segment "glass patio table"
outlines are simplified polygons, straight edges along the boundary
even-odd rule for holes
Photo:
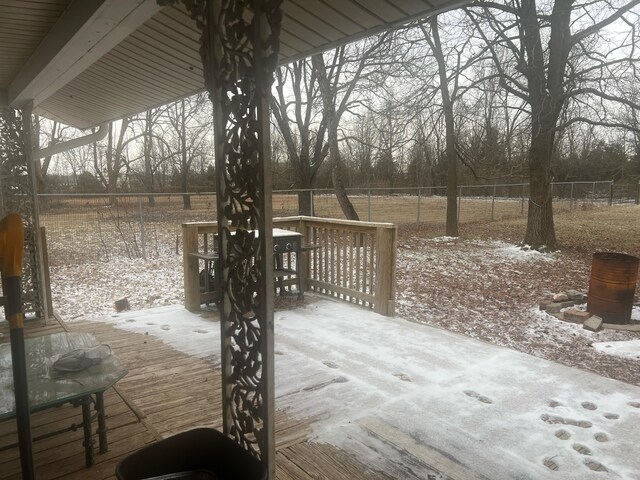
[[[82,423],[35,437],[34,441],[68,431],[75,431],[78,427],[83,427],[86,467],[93,465],[93,441],[91,404],[93,403],[98,424],[99,450],[101,454],[108,450],[104,400],[104,392],[115,384],[128,373],[115,355],[111,354],[96,364],[90,366],[81,371],[60,373],[53,370],[53,364],[59,356],[72,351],[101,346],[92,334],[72,332],[64,332],[25,339],[28,380],[29,400],[32,412],[39,411],[69,403],[76,407],[81,405],[82,413]],[[0,344],[0,422],[15,417],[15,400],[14,395],[11,350],[9,343]],[[0,450],[14,447],[16,445],[8,445]]]

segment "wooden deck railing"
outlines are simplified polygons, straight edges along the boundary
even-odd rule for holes
[[[309,249],[301,255],[302,268],[307,290],[326,295],[370,308],[383,315],[392,316],[395,311],[395,279],[397,226],[387,223],[362,222],[301,216],[273,218],[274,227],[298,231],[303,234],[303,245],[312,245],[318,248]],[[217,230],[216,222],[191,222],[182,224],[184,269],[185,307],[190,310],[198,310],[202,302],[199,285],[199,260],[190,253],[205,253],[213,248],[213,235]]]

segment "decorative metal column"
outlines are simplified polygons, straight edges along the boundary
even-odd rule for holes
[[[43,289],[40,272],[38,235],[39,227],[37,212],[34,172],[32,154],[32,144],[31,110],[30,106],[21,110],[6,108],[0,108],[0,217],[12,212],[20,214],[25,224],[25,246],[22,281],[22,300],[25,313],[34,313],[40,317],[44,317]]]
[[[277,60],[281,19],[281,0],[182,0],[202,32],[201,53],[206,87],[213,103],[214,113],[218,222],[223,290],[221,321],[222,342],[223,410],[224,431],[268,466],[270,478],[275,478],[273,334],[273,263],[269,105],[270,89]]]

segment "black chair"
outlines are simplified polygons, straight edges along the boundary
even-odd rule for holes
[[[267,471],[264,465],[251,454],[242,448],[233,440],[215,429],[207,428],[196,428],[167,438],[146,446],[124,458],[116,467],[116,477],[120,480],[141,480],[145,479],[164,480],[197,480],[267,480]]]

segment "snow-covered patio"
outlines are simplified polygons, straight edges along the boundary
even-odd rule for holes
[[[463,336],[398,318],[384,317],[361,308],[311,295],[305,306],[275,313],[276,386],[276,408],[291,417],[308,420],[313,429],[312,441],[333,444],[366,465],[399,479],[425,479],[430,478],[540,479],[639,478],[640,460],[636,453],[640,440],[640,387],[561,365]],[[96,318],[118,328],[153,335],[186,354],[219,360],[220,336],[218,321],[188,312],[181,306],[165,306]]]

